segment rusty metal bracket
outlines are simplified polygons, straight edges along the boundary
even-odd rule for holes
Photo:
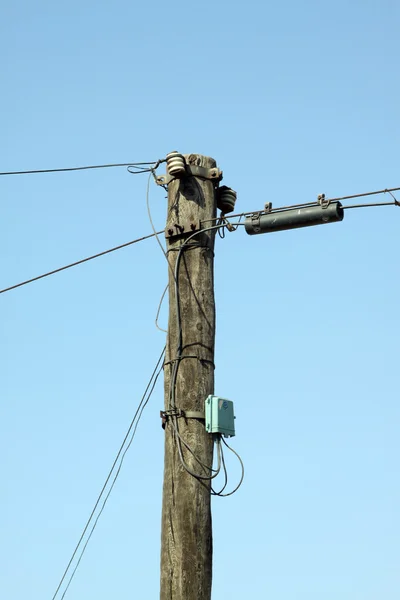
[[[321,206],[322,209],[326,209],[330,204],[330,200],[328,199],[326,199],[325,194],[319,194],[317,198],[317,204]]]
[[[261,228],[260,221],[260,213],[255,213],[251,215],[251,224],[253,228],[255,234],[259,232]]]
[[[167,185],[175,178],[168,175],[158,175],[155,180],[157,185],[162,186]]]
[[[167,227],[165,231],[165,236],[167,239],[170,238],[180,236],[198,231],[200,231],[201,227],[200,221],[189,220],[187,221],[183,221],[179,223],[175,223]]]
[[[205,420],[205,415],[204,411],[187,411],[177,408],[167,410],[160,410],[160,417],[162,421],[162,428],[165,429],[166,424],[169,418],[173,417],[180,418],[190,419]]]
[[[192,176],[197,177],[204,179],[216,181],[221,181],[223,177],[223,172],[216,167],[212,168],[207,168],[199,166],[185,164],[185,172],[177,176],[172,176],[167,174],[160,175],[156,177],[156,184],[162,186],[167,185],[173,180],[177,178],[181,178],[188,177]]]

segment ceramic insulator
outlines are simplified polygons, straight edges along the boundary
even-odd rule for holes
[[[220,210],[225,214],[233,211],[234,209],[237,197],[237,193],[232,189],[226,186],[221,186],[218,190],[217,206],[219,210]]]
[[[168,172],[171,177],[179,177],[185,173],[185,160],[183,156],[176,151],[167,154],[167,168]]]

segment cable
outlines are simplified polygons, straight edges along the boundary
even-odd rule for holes
[[[89,261],[113,252],[137,243],[143,241],[152,237],[154,237],[154,233],[147,235],[142,237],[114,247],[96,254],[77,261],[56,269],[35,277],[30,279],[0,290],[0,294],[4,293],[25,285],[68,269]],[[157,233],[162,233],[161,231]]]
[[[168,333],[168,331],[159,326],[158,321],[162,305],[163,301],[167,291],[168,291],[169,285],[167,284],[164,290],[159,303],[156,315],[155,324],[157,328],[158,329],[163,332],[166,333]]]
[[[236,454],[242,466],[242,476],[238,486],[231,492],[227,494],[222,493],[226,487],[228,482],[227,472],[220,441],[221,437],[220,435],[213,436],[217,451],[217,468],[213,469],[212,465],[205,465],[195,453],[188,443],[184,440],[179,432],[178,417],[171,414],[170,421],[177,445],[178,453],[182,467],[191,475],[201,482],[210,481],[216,477],[220,472],[222,463],[225,476],[225,481],[223,487],[219,492],[215,492],[211,485],[211,494],[223,496],[233,494],[240,486],[243,480],[244,474],[244,469],[243,464],[238,454],[228,446],[230,450]],[[180,362],[182,359],[183,343],[182,334],[182,326],[180,306],[179,273],[180,261],[183,254],[184,250],[202,247],[209,247],[198,244],[190,244],[191,240],[196,236],[210,231],[219,230],[226,227],[230,231],[236,231],[239,225],[245,225],[239,222],[231,224],[226,220],[221,218],[217,224],[195,232],[187,238],[179,248],[174,270],[175,292],[176,309],[178,330],[178,341],[176,355],[170,362],[173,362],[168,399],[168,406],[169,410],[176,409],[175,394],[177,375]],[[188,465],[183,455],[182,444],[183,444],[203,470],[211,474],[201,475],[192,470]]]
[[[392,192],[393,191],[387,190],[387,192],[391,195],[393,199],[395,204],[398,206],[400,206],[400,203],[396,198]]]
[[[179,273],[180,261],[184,250],[190,248],[192,249],[200,246],[197,244],[193,245],[189,243],[193,238],[199,234],[219,229],[226,226],[224,222],[198,231],[189,236],[179,248],[174,271],[176,308],[178,331],[178,342],[176,356],[173,362],[170,384],[168,401],[169,409],[176,408],[175,399],[175,394],[177,375],[180,361],[182,360],[182,351],[183,347],[182,334],[182,326],[180,308]],[[216,471],[211,467],[201,462],[192,449],[182,438],[180,434],[177,417],[172,416],[171,420],[172,428],[176,439],[180,461],[183,467],[187,472],[200,481],[208,481],[213,479],[219,474],[221,467],[221,447],[219,443],[217,445],[217,458],[218,462]],[[206,475],[201,475],[193,471],[187,464],[184,458],[181,443],[183,443],[187,449],[201,466],[205,469],[214,474]]]
[[[188,248],[196,248],[200,246],[196,245],[192,245],[188,243],[196,236],[209,231],[217,230],[226,226],[225,222],[196,231],[196,232],[188,237],[179,249],[175,265],[174,275],[175,283],[175,296],[178,332],[178,340],[177,351],[171,377],[169,400],[169,408],[176,408],[175,403],[175,392],[177,373],[182,353],[182,328],[180,308],[179,277],[179,271],[180,261],[184,250]],[[234,225],[245,225],[239,222]]]
[[[226,493],[222,493],[226,486],[226,483],[224,486],[221,491],[217,493],[216,492],[212,495],[216,495],[222,497],[226,497],[232,495],[239,489],[242,484],[244,477],[244,465],[242,460],[239,454],[230,446],[228,444],[222,436],[221,435],[221,439],[225,446],[234,454],[235,454],[238,459],[240,463],[242,472],[241,477],[237,486],[230,492]],[[222,458],[223,456],[223,451],[222,453]]]
[[[61,598],[63,600],[82,559],[83,555],[95,529],[98,521],[103,511],[120,472],[125,456],[131,445],[144,409],[146,406],[150,398],[163,367],[161,366],[158,371],[150,391],[146,400],[142,406],[130,439],[121,457],[120,463],[111,485],[106,497],[98,514],[87,539],[78,559],[77,563],[73,571]]]
[[[400,206],[400,201],[399,203],[391,192],[400,191],[400,187],[393,188],[357,194],[334,198],[327,199],[323,202],[328,203],[344,200],[355,198],[388,193],[394,198],[394,202],[363,204],[346,206],[342,206],[343,209],[354,208],[362,208],[393,205]],[[295,204],[274,208],[272,208],[270,212],[277,212],[290,209],[316,205],[316,202],[310,202],[308,203]],[[247,217],[259,213],[264,213],[263,209],[259,209],[230,215],[229,218]],[[219,221],[222,216],[203,221],[202,223]]]
[[[182,466],[187,472],[201,482],[212,480],[220,473],[222,463],[225,477],[225,481],[223,486],[218,493],[211,487],[211,493],[222,497],[231,495],[237,491],[241,485],[244,477],[244,465],[239,455],[223,440],[221,435],[214,436],[217,450],[217,469],[213,469],[212,466],[205,465],[196,455],[190,446],[182,437],[179,432],[178,421],[178,417],[172,415],[170,420],[173,432],[175,436],[180,460]],[[219,222],[215,225],[196,232],[189,236],[179,248],[174,270],[175,288],[175,296],[178,331],[178,340],[176,356],[173,360],[173,364],[170,383],[168,405],[170,409],[176,409],[175,394],[177,375],[179,364],[182,359],[183,344],[182,333],[182,326],[180,306],[179,273],[180,261],[184,251],[189,248],[209,247],[198,244],[190,244],[190,242],[196,235],[215,230],[219,230],[226,227],[230,231],[236,231],[239,225],[245,225],[239,221],[231,225],[225,218],[220,217]],[[238,485],[230,493],[223,494],[228,482],[228,476],[220,440],[237,456],[242,468],[242,474]],[[205,471],[214,474],[206,475],[201,475],[192,470],[187,464],[184,458],[181,444],[183,444],[186,448]]]
[[[199,246],[189,246],[189,242],[196,236],[200,234],[225,227],[224,222],[198,231],[189,236],[179,248],[178,255],[176,260],[174,273],[175,283],[175,295],[177,319],[178,331],[178,342],[176,359],[176,363],[174,364],[173,375],[171,378],[171,404],[170,408],[175,408],[175,392],[176,378],[178,365],[182,352],[182,327],[180,309],[179,278],[179,271],[180,261],[184,250],[189,247],[193,248]]]
[[[225,489],[228,483],[228,477],[226,465],[222,447],[221,448],[221,453],[222,465],[224,473],[224,484],[220,491],[216,492],[211,485],[211,495],[220,496]]]
[[[121,460],[109,490],[93,526],[75,567],[62,596],[64,597],[77,569],[100,516],[103,510],[117,479],[120,472],[125,455],[131,444],[143,411],[151,396],[158,378],[164,365],[160,365],[165,353],[166,347],[164,347],[158,360],[139,404],[115,459],[87,522],[56,590],[52,598],[55,599],[68,572],[75,556],[88,529],[105,490],[112,476],[119,459],[122,453]],[[133,428],[133,432],[127,446],[124,451],[125,445]]]
[[[345,200],[355,198],[381,194],[394,192],[400,190],[400,186],[396,188],[392,188],[388,189],[388,188],[381,190],[362,193],[346,196],[328,199],[330,202],[337,201]]]
[[[150,170],[151,171],[148,178],[146,194],[146,205],[150,224],[157,242],[167,261],[170,270],[173,277],[174,277],[174,272],[169,260],[168,255],[160,240],[153,221],[151,212],[150,203],[150,183],[152,175],[154,179],[156,179],[155,172],[155,168]],[[162,305],[164,299],[169,286],[168,283],[164,290],[159,303],[156,316],[155,323],[156,327],[161,331],[167,333],[167,331],[158,325],[158,320]]]
[[[159,238],[159,233],[162,233],[156,231],[152,217],[150,205],[150,185],[151,177],[155,178],[155,170],[152,168],[148,178],[146,194],[146,205],[150,224],[157,242],[159,246],[167,261],[170,270],[173,276],[175,277],[173,269],[169,261],[167,252],[163,246]]]
[[[200,480],[206,481],[214,479],[219,474],[221,466],[221,449],[220,444],[216,441],[217,449],[217,461],[218,459],[217,469],[213,469],[212,466],[210,467],[201,462],[199,458],[195,454],[191,447],[184,441],[179,433],[176,420],[176,417],[172,417],[173,428],[175,433],[177,437],[177,442],[178,452],[182,466],[188,473],[197,479]],[[198,463],[203,467],[208,470],[214,472],[214,474],[209,476],[203,476],[196,473],[188,466],[183,456],[181,441],[193,456]]]
[[[343,206],[342,207],[343,210],[348,209],[361,208],[376,207],[381,206],[396,205],[396,203],[394,202],[384,202],[382,203],[377,203],[359,204]]]
[[[158,241],[158,237],[156,237],[164,231],[159,231],[115,247],[91,256],[54,270],[22,282],[0,290],[0,294],[4,293],[57,273],[112,252],[155,236]],[[346,196],[341,198],[327,199],[326,202],[338,201],[341,199],[345,199],[383,193],[390,193],[394,198],[394,202],[362,204],[342,206],[343,209],[363,208],[385,206],[400,206],[400,202],[395,199],[392,193],[394,191],[400,190],[400,188],[389,189],[350,196]],[[315,205],[315,202],[311,203],[297,204],[276,208],[270,212],[277,212],[283,210],[288,210],[292,208]],[[259,210],[255,210],[231,215],[230,218],[245,217],[257,213],[264,212]],[[193,235],[212,229],[217,229],[227,227],[227,223],[223,222],[210,228],[203,229]],[[207,219],[201,223],[217,221],[221,219],[221,217],[211,219]],[[238,222],[231,225],[244,225],[245,224]],[[165,252],[160,242],[159,242],[164,254]]]
[[[0,172],[0,176],[9,175],[37,174],[60,172],[67,172],[84,170],[97,169],[111,168],[120,167],[127,167],[128,169],[138,167],[139,171],[137,172],[145,172],[150,169],[142,169],[139,167],[146,165],[158,165],[165,160],[161,160],[159,161],[145,162],[131,163],[118,163],[108,164],[94,165],[74,167],[62,168],[51,169],[31,170],[22,171]]]

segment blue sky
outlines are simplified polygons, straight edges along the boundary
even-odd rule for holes
[[[275,206],[312,201],[322,192],[330,197],[399,186],[398,35],[400,8],[396,0],[262,3],[191,5],[187,3],[79,2],[16,2],[5,4],[0,25],[2,68],[0,171],[157,160],[173,149],[213,156],[224,173],[224,183],[238,190],[237,210],[261,209],[268,200]],[[235,401],[237,435],[232,442],[245,461],[246,475],[242,488],[231,498],[213,500],[214,546],[213,599],[272,598],[279,600],[393,600],[399,596],[399,448],[398,359],[399,319],[398,208],[389,207],[349,211],[341,224],[251,237],[241,229],[216,243],[216,393]],[[164,335],[153,326],[157,306],[168,276],[164,257],[154,240],[150,240],[0,296],[2,387],[0,447],[3,467],[0,526],[2,532],[0,590],[6,600],[51,598],[105,478],[164,343]],[[123,169],[1,178],[1,288],[150,232],[145,203],[146,176],[133,176]],[[144,414],[116,486],[66,597],[76,600],[138,597],[150,600],[158,596],[163,437],[158,415],[164,399],[161,382]],[[151,186],[151,207],[158,229],[164,226],[167,203],[162,189]],[[160,320],[166,325],[166,306]]]

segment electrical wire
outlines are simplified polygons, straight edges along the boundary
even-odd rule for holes
[[[226,227],[226,223],[223,222],[216,225],[205,228],[195,232],[186,239],[184,243],[180,246],[175,264],[174,274],[175,286],[175,296],[178,332],[178,343],[174,366],[176,367],[173,371],[173,375],[171,379],[171,399],[170,408],[175,408],[175,403],[174,390],[176,382],[177,369],[182,353],[182,327],[180,305],[179,278],[179,273],[180,261],[184,250],[188,248],[196,248],[200,246],[188,244],[192,239],[198,235],[211,231],[220,229]],[[234,225],[245,225],[239,222]]]
[[[159,238],[159,234],[160,232],[156,232],[155,226],[152,217],[150,205],[150,184],[152,176],[155,180],[156,178],[154,169],[152,169],[149,175],[147,184],[146,197],[146,206],[151,227],[153,231],[156,240],[164,256],[167,261],[169,268],[173,276],[175,277],[174,272],[169,260],[167,251],[166,251]]]
[[[169,269],[174,277],[174,272],[169,260],[168,255],[159,238],[159,234],[156,230],[153,220],[151,212],[150,203],[150,184],[152,176],[156,181],[155,168],[152,168],[150,172],[147,183],[146,196],[146,205],[150,224],[157,242],[167,261]],[[158,325],[158,320],[161,309],[166,293],[169,286],[168,283],[162,294],[158,307],[155,322],[156,328],[163,332],[167,334],[167,331]]]
[[[177,442],[178,452],[181,463],[183,467],[188,473],[194,477],[199,480],[206,481],[211,480],[218,476],[221,468],[221,448],[219,443],[216,444],[217,448],[217,461],[218,459],[217,469],[213,469],[212,466],[210,467],[201,462],[189,445],[184,441],[179,433],[177,425],[177,417],[172,417],[173,428],[174,432],[177,438]],[[204,476],[197,473],[192,470],[187,464],[184,458],[182,450],[181,442],[182,442],[200,465],[215,474],[208,476]]]
[[[400,206],[400,202],[397,199],[392,192],[393,191],[387,190],[387,194],[388,192],[392,197],[394,201],[394,203],[398,206]]]
[[[222,466],[225,478],[223,487],[217,492],[211,487],[211,494],[222,497],[229,496],[236,492],[242,484],[244,476],[244,466],[239,454],[230,447],[225,441],[220,434],[214,436],[217,452],[217,469],[213,469],[212,466],[206,465],[198,458],[193,450],[188,443],[184,440],[179,432],[178,417],[173,414],[170,418],[173,433],[176,439],[179,458],[182,466],[187,472],[201,482],[213,480],[220,472]],[[221,216],[217,224],[196,232],[189,236],[179,248],[174,271],[176,308],[178,331],[178,339],[176,356],[173,362],[169,392],[168,405],[170,410],[176,409],[175,395],[177,375],[179,364],[182,359],[183,344],[182,333],[182,325],[180,305],[179,276],[180,261],[182,257],[184,250],[191,248],[198,248],[204,246],[197,244],[190,244],[191,240],[197,235],[215,230],[219,231],[223,228],[227,228],[230,231],[236,231],[239,225],[245,225],[239,221],[237,223],[231,224],[228,220]],[[228,449],[236,455],[240,463],[242,470],[241,478],[238,484],[231,492],[223,493],[228,483],[228,476],[223,451],[221,444],[221,439]],[[187,464],[183,455],[182,443],[205,472],[210,472],[210,475],[202,475],[192,470]]]
[[[396,188],[387,188],[380,190],[356,194],[340,197],[327,199],[326,201],[330,201],[330,202],[350,199],[369,196],[374,195],[376,195],[398,191],[400,190],[400,186]]]
[[[324,200],[324,204],[350,199],[375,195],[388,193],[393,197],[394,201],[392,202],[377,203],[361,204],[342,206],[343,209],[362,208],[385,206],[393,205],[400,206],[400,202],[395,197],[392,192],[400,191],[400,187],[395,188],[389,188],[381,190],[368,192],[357,194],[334,198],[329,198]],[[275,208],[272,208],[270,212],[276,212],[309,206],[315,206],[318,202],[312,202],[289,205]],[[258,209],[235,214],[229,215],[229,219],[247,217],[253,215],[253,214],[264,213],[263,209]],[[219,221],[221,216],[210,219],[204,220],[203,223]]]
[[[96,254],[74,262],[64,266],[32,278],[11,286],[0,290],[0,294],[10,291],[55,274],[68,269],[92,260],[97,258],[124,248],[153,237],[154,237],[154,233],[147,235],[114,247]],[[157,233],[163,233],[161,231]]]
[[[238,485],[230,492],[226,493],[222,493],[222,492],[225,488],[227,484],[227,480],[226,483],[220,492],[214,492],[213,496],[214,495],[216,495],[222,497],[227,497],[234,494],[240,487],[242,484],[244,477],[245,471],[243,462],[239,454],[229,445],[228,444],[222,436],[221,439],[224,444],[238,459],[240,463],[241,469],[241,476]],[[222,458],[223,456],[223,450],[222,452]]]
[[[163,253],[166,253],[157,236],[164,232],[162,230],[134,240],[80,260],[59,268],[14,285],[0,290],[0,294],[4,293],[65,270],[107,254],[152,237],[156,237],[161,246]],[[361,204],[342,206],[344,210],[349,209],[385,206],[400,206],[400,202],[395,198],[391,192],[400,190],[400,188],[393,188],[374,192],[370,192],[339,198],[327,199],[326,202],[330,202],[376,194],[389,193],[395,200],[392,202]],[[274,209],[270,212],[277,212],[294,208],[315,205],[316,203],[308,203],[298,204],[281,207]],[[241,218],[249,216],[253,214],[263,212],[261,209],[230,215],[230,218]],[[227,227],[227,223],[225,221],[212,227],[216,229]],[[221,217],[204,220],[202,223],[217,221],[221,219]],[[206,228],[194,233],[194,235],[209,230],[209,228]],[[245,225],[239,222],[232,224],[236,226]]]
[[[344,210],[348,209],[363,208],[375,207],[392,205],[396,205],[396,203],[394,202],[383,202],[381,203],[373,203],[359,204],[342,206],[343,211]]]
[[[127,167],[130,173],[137,174],[129,169],[136,168],[138,169],[137,173],[147,172],[151,169],[150,165],[159,165],[167,159],[163,159],[163,160],[147,162],[142,162],[116,163],[84,166],[61,168],[50,169],[30,170],[20,171],[0,172],[0,176],[11,175],[40,174],[49,173],[66,172],[97,169],[112,168]]]
[[[179,267],[183,251],[189,247],[189,241],[199,234],[218,229],[225,226],[225,224],[218,224],[195,232],[186,239],[184,243],[180,246],[175,264],[174,274],[175,286],[175,296],[177,320],[178,332],[178,341],[175,361],[173,365],[170,388],[169,401],[169,408],[175,408],[175,392],[177,373],[182,354],[182,328],[180,308],[179,277]],[[196,246],[190,245],[191,248],[198,247],[196,244]]]
[[[129,441],[121,457],[120,463],[109,490],[106,496],[89,534],[84,546],[83,547],[75,567],[71,575],[67,585],[61,597],[61,600],[65,597],[67,591],[75,575],[87,546],[97,525],[97,523],[103,511],[118,477],[126,454],[131,445],[143,412],[150,398],[163,367],[161,366],[158,371],[146,400],[141,408],[134,428]]]
[[[183,344],[182,335],[182,326],[180,306],[179,273],[180,262],[184,251],[189,248],[198,248],[199,245],[189,244],[193,238],[200,234],[220,229],[226,226],[226,222],[221,222],[216,225],[198,231],[189,236],[179,248],[174,271],[176,308],[178,331],[178,341],[176,355],[173,364],[169,392],[168,401],[169,409],[176,409],[175,397],[176,383],[179,364],[182,359]],[[221,453],[221,445],[217,441],[217,469],[213,469],[212,466],[206,465],[196,456],[190,445],[185,442],[179,432],[178,419],[176,416],[172,416],[170,421],[172,426],[173,434],[175,435],[180,461],[184,469],[191,475],[200,481],[208,481],[214,479],[220,472],[222,460]],[[192,470],[187,464],[183,455],[182,446],[182,442],[198,463],[212,474],[208,475],[202,475]]]
[[[163,302],[165,296],[167,291],[168,291],[169,285],[167,284],[160,299],[156,315],[155,322],[156,328],[165,333],[168,333],[168,331],[163,328],[159,326],[158,321],[161,309]]]
[[[113,488],[120,472],[124,458],[132,442],[143,411],[147,404],[152,394],[157,381],[163,367],[162,361],[167,347],[164,347],[160,355],[132,420],[103,486],[72,555],[53,596],[51,600],[55,600],[60,589],[65,579],[93,518],[97,508],[102,500],[103,495],[119,461],[120,460],[116,473],[100,510],[94,523],[84,546],[80,554],[79,558],[61,598],[63,599],[75,574],[86,548]],[[130,435],[131,436],[127,445],[125,445]]]
[[[222,446],[221,448],[221,454],[222,464],[224,475],[224,484],[222,488],[217,493],[213,488],[211,485],[211,495],[220,496],[224,490],[225,490],[228,483],[228,475],[224,456]]]

